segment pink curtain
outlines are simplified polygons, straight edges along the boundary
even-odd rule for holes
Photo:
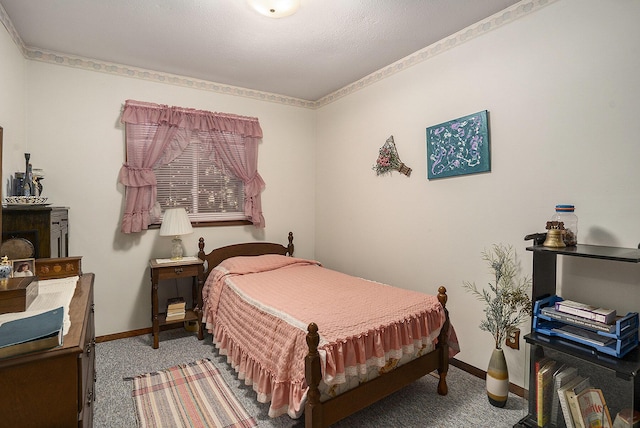
[[[234,149],[235,145],[236,137],[232,134],[217,131],[211,133],[213,141],[213,150],[224,165],[232,171],[234,175],[242,180],[244,184],[245,201],[244,202],[244,212],[251,217],[253,224],[259,227],[264,227],[264,219],[262,214],[260,194],[265,187],[265,184],[257,170],[257,156],[259,139],[251,137],[244,137],[244,156]]]
[[[262,215],[260,194],[264,187],[264,182],[257,171],[258,144],[262,137],[262,131],[258,119],[240,116],[126,100],[121,120],[126,127],[127,160],[120,169],[119,180],[125,187],[125,207],[121,224],[121,232],[126,233],[139,232],[158,219],[160,214],[156,199],[157,191],[156,177],[152,168],[158,163],[165,164],[179,156],[189,142],[191,133],[199,131],[208,133],[212,136],[213,148],[227,168],[243,181],[245,188],[244,212],[256,227],[264,227],[265,223]],[[245,146],[245,156],[234,150],[230,149],[227,143],[230,138],[241,139]]]

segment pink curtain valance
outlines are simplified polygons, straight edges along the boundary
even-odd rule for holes
[[[127,100],[121,118],[121,123],[140,124],[165,124],[191,130],[228,132],[241,135],[245,137],[262,139],[263,133],[257,118],[226,114],[186,108]]]

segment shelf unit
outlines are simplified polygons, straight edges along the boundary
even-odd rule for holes
[[[602,389],[613,420],[618,412],[625,407],[640,411],[640,384],[638,377],[640,370],[640,351],[637,347],[622,358],[618,358],[598,352],[592,348],[558,337],[552,337],[537,333],[533,331],[524,337],[529,346],[529,387],[528,414],[513,427],[537,427],[535,385],[535,362],[544,356],[548,356],[557,360],[577,367],[580,373],[584,373],[592,379],[591,386]],[[578,244],[577,246],[558,249],[535,245],[526,249],[533,252],[533,273],[532,296],[533,301],[556,294],[557,278],[557,256],[579,257],[626,263],[640,263],[640,250],[636,249]],[[563,419],[558,426],[564,426]]]

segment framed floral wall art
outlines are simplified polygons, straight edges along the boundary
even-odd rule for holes
[[[488,116],[488,111],[484,110],[476,113],[426,128],[427,162],[427,179],[434,179],[490,171],[490,154]]]

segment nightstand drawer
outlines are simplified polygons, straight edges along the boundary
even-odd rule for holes
[[[198,276],[198,265],[184,265],[180,266],[169,266],[158,268],[158,277],[160,280]]]

